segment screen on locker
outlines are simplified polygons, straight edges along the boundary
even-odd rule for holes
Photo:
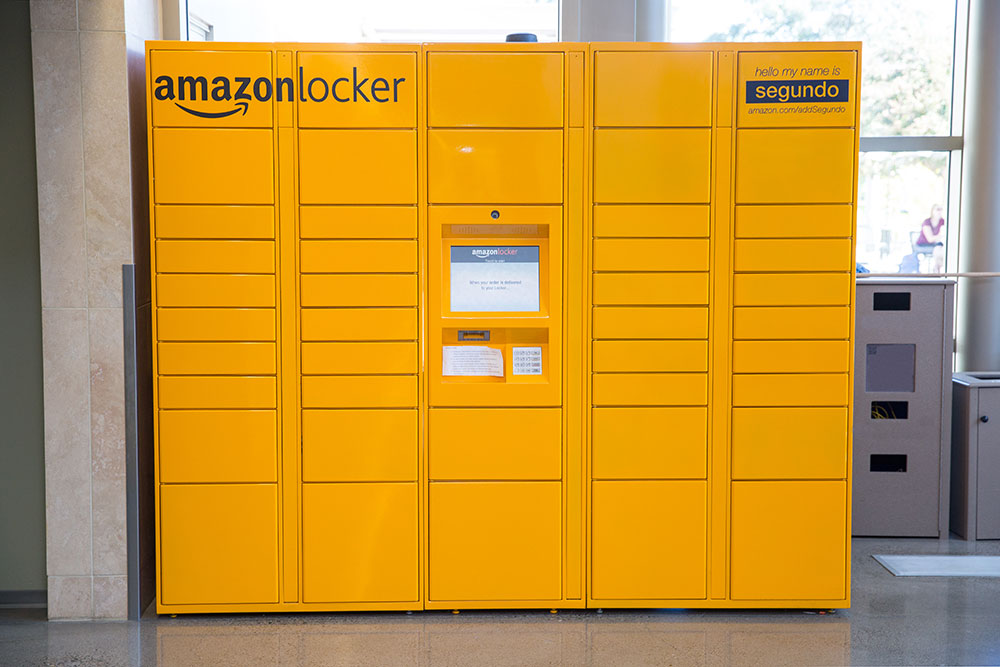
[[[430,248],[440,248],[439,259],[429,262],[429,361],[432,405],[558,405],[561,344],[561,247],[554,239],[561,239],[561,209],[554,207],[512,207],[433,207],[430,212]]]
[[[464,246],[452,245],[451,249],[450,308],[451,312],[536,312],[540,311],[539,246]]]

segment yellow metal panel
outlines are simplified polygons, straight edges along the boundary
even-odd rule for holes
[[[713,55],[712,51],[659,52],[595,52],[594,97],[594,125],[599,126],[710,126],[712,117],[712,75]]]
[[[561,485],[557,482],[439,482],[429,484],[429,599],[434,601],[491,600],[558,600],[561,596]]]
[[[158,372],[163,375],[269,375],[276,373],[276,347],[274,343],[260,342],[162,342],[157,345],[158,363]]]
[[[434,480],[550,480],[560,479],[562,466],[561,429],[561,409],[433,409],[429,416],[429,479]]]
[[[274,241],[218,241],[198,240],[192,241],[170,240],[156,241],[156,268],[159,273],[273,273],[275,269]]]
[[[612,406],[707,405],[707,376],[703,373],[648,373],[636,374],[616,373],[614,374],[594,374],[593,379],[593,402],[595,406]]]
[[[156,303],[158,307],[275,307],[275,280],[273,275],[204,275],[156,275]]]
[[[706,597],[706,485],[704,481],[597,481],[593,483],[592,552],[592,599],[678,599]]]
[[[707,271],[709,260],[709,243],[707,239],[599,239],[594,241],[593,268],[597,271]]]
[[[269,97],[272,77],[272,55],[269,51],[211,51],[203,50],[195,51],[154,49],[149,52],[150,96],[152,121],[155,126],[210,127],[270,127],[272,123],[272,103],[254,96],[256,91],[263,98],[266,84]],[[234,77],[245,78],[245,82]]]
[[[593,410],[593,478],[598,479],[660,479],[705,478],[707,471],[707,410],[703,407],[675,407],[671,408],[597,408]]]
[[[171,205],[169,206],[156,206],[154,212],[156,238],[254,239],[274,239],[274,208],[269,206],[193,206]]]
[[[854,266],[852,242],[848,239],[740,239],[735,241],[735,271],[755,272],[848,271]]]
[[[417,238],[417,211],[416,207],[385,206],[381,207],[369,206],[342,206],[330,207],[308,206],[300,209],[300,238]]]
[[[848,431],[847,408],[735,408],[733,412],[733,479],[843,479],[847,472],[847,435]]]
[[[584,123],[585,111],[585,93],[586,83],[585,76],[584,53],[578,52],[571,52],[566,55],[569,61],[567,86],[568,90],[569,122],[570,127],[582,127]],[[581,155],[580,166],[585,166]]]
[[[250,411],[246,410],[161,410],[158,415],[159,423],[159,478],[162,483],[255,482],[277,482],[277,430],[276,415],[273,410]]]
[[[269,130],[223,129],[160,128],[153,131],[152,174],[156,204],[270,204],[274,203],[273,168],[273,133]]]
[[[733,377],[733,406],[846,406],[849,401],[848,374],[821,374],[737,375]]]
[[[339,308],[337,309],[304,309],[301,313],[301,335],[303,341],[337,341],[370,340],[382,341],[395,340],[417,340],[417,310],[413,308]]]
[[[841,338],[846,339],[850,337],[850,308],[845,307],[770,307],[734,308],[734,339],[802,339]]]
[[[733,343],[732,369],[734,373],[789,373],[810,372],[814,373],[837,372],[847,373],[849,369],[851,352],[850,343],[846,340],[802,341],[793,340],[781,341],[737,341]]]
[[[721,127],[731,127],[733,116],[733,99],[734,93],[732,85],[734,71],[734,55],[732,51],[722,51],[717,53],[717,67],[718,73],[716,103],[716,126]]]
[[[736,207],[736,219],[735,234],[737,238],[792,238],[809,237],[848,238],[852,236],[853,220],[853,208],[849,203],[836,205],[814,205],[742,206]]]
[[[710,203],[711,129],[599,129],[594,132],[594,201],[602,203]]]
[[[629,273],[611,274],[606,273],[595,275],[593,281],[593,305],[703,305],[708,303],[708,273]]]
[[[728,598],[729,538],[728,522],[730,497],[728,479],[730,472],[730,411],[732,378],[730,360],[731,319],[729,312],[732,299],[732,206],[733,176],[732,172],[734,133],[730,130],[716,130],[715,156],[713,226],[712,299],[713,308],[710,359],[711,372],[709,473],[709,595],[714,601]],[[731,88],[732,77],[724,78],[720,67],[718,87],[720,99],[727,96],[726,88]]]
[[[381,272],[415,272],[417,267],[417,251],[416,242],[411,240],[316,240],[301,242],[300,264],[302,272],[327,273]]]
[[[275,341],[275,313],[273,309],[223,308],[159,308],[157,314],[157,334],[160,341]]]
[[[303,410],[302,418],[303,482],[417,481],[417,410],[404,410],[366,409],[362,410]]]
[[[852,274],[765,274],[735,275],[733,303],[736,306],[808,306],[849,305],[851,301]]]
[[[427,213],[432,229],[441,226],[442,231],[447,231],[446,225],[450,225],[450,236],[454,238],[478,238],[484,235],[490,236],[494,232],[504,235],[523,235],[529,238],[543,238],[553,229],[559,229],[563,216],[563,207],[550,205],[504,205],[500,206],[466,205],[429,206]],[[498,217],[492,217],[495,211]]]
[[[304,602],[362,602],[409,601],[418,599],[418,572],[417,489],[414,483],[366,483],[362,484],[304,484],[302,525]]]
[[[593,371],[598,372],[643,372],[652,371],[675,372],[708,371],[708,345],[706,341],[672,340],[662,341],[656,340],[642,341],[594,341],[593,346]]]
[[[778,482],[734,482],[732,508],[732,597],[738,600],[769,599],[838,600],[846,598],[846,502],[845,483],[841,481],[782,481]]]
[[[416,53],[375,53],[359,51],[355,52],[298,52],[297,105],[299,127],[341,128],[366,127],[415,127],[417,90]]]
[[[282,343],[279,350],[279,365],[282,370],[280,386],[279,411],[282,444],[281,455],[281,578],[280,592],[282,603],[301,601],[300,552],[301,495],[299,487],[300,471],[300,437],[297,418],[299,388],[294,375],[298,360],[298,351],[292,343],[297,335],[296,276],[292,270],[296,263],[295,192],[295,130],[289,126],[278,129],[278,194],[279,282],[279,339]],[[282,59],[282,68],[291,63]]]
[[[293,124],[293,115],[294,87],[295,79],[293,70],[295,65],[293,52],[289,50],[280,50],[275,54],[276,77],[275,86],[280,89],[275,94],[280,103],[275,106],[278,120],[277,125],[281,128],[291,128]]]
[[[588,303],[590,269],[585,247],[590,227],[586,194],[589,180],[586,133],[582,128],[573,128],[568,131],[566,231],[564,235],[565,272],[565,357],[567,361],[562,368],[564,435],[564,460],[563,483],[565,518],[563,581],[563,598],[583,601],[586,595],[587,508],[588,430],[588,385],[583,381],[588,364],[589,314],[591,310]],[[574,124],[574,113],[583,121],[585,114],[582,108],[585,87],[582,53],[570,53],[570,124]],[[579,100],[573,96],[579,91]]]
[[[415,342],[310,342],[302,344],[302,374],[400,374],[417,372],[417,346]]]
[[[276,405],[276,377],[176,377],[159,377],[158,382],[158,404],[160,408],[169,409],[176,408],[199,409],[213,408],[232,409],[274,409]]]
[[[703,205],[600,205],[593,208],[594,237],[708,237],[710,208]]]
[[[563,138],[561,130],[428,130],[428,203],[464,203],[535,204],[560,203],[563,198]]]
[[[563,55],[559,53],[432,53],[427,55],[428,99],[427,123],[429,127],[563,127]]]
[[[160,534],[160,604],[239,603],[278,602],[278,569],[277,492],[274,484],[246,485],[199,485],[163,485],[159,486]]]
[[[417,277],[413,275],[375,275],[305,275],[301,277],[301,305],[306,307],[321,306],[333,307],[350,306],[417,306]]]
[[[301,204],[415,204],[417,199],[416,188],[416,132],[412,130],[300,130],[299,135],[299,178],[300,200]]]
[[[677,339],[691,339],[708,338],[708,309],[703,307],[598,307],[593,309],[593,338],[598,339],[656,338]]]
[[[367,408],[388,407],[411,408],[417,406],[417,380],[415,376],[308,376],[302,378],[302,408],[339,408],[348,407]]]
[[[765,49],[739,53],[738,80],[738,121],[740,127],[844,126],[851,127],[856,125],[857,50],[824,51],[808,50],[800,51]]]
[[[849,129],[746,129],[737,131],[736,168],[736,203],[850,203],[854,196],[854,165],[857,157],[854,131]]]

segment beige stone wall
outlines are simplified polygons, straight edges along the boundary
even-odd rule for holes
[[[141,51],[143,40],[156,37],[158,21],[155,0],[31,0],[31,14],[39,209],[43,336],[48,600],[49,618],[125,618],[127,614],[124,384],[121,265],[134,262],[133,205],[143,211],[147,203],[134,200],[129,98],[128,46]]]

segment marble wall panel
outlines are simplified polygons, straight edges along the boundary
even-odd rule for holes
[[[42,309],[43,346],[43,375],[45,438],[46,531],[47,571],[49,575],[90,575],[92,571],[90,409],[89,339],[86,309]]]
[[[32,35],[33,69],[36,135],[36,156],[38,179],[39,225],[42,307],[87,307],[87,252],[85,219],[83,125],[80,67],[80,38],[77,32],[36,31]],[[36,15],[32,3],[32,18]]]

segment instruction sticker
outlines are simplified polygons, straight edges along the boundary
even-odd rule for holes
[[[519,375],[542,375],[542,347],[512,347],[512,374],[516,376]]]
[[[455,312],[538,312],[540,307],[539,264],[539,246],[451,246],[450,282],[451,292],[450,311]]]
[[[485,346],[465,345],[463,346],[443,346],[442,365],[442,376],[481,376],[504,377],[504,367],[502,350]]]
[[[856,77],[856,51],[832,51],[752,52],[740,54],[738,82],[738,123],[742,127],[851,127],[855,121]]]

